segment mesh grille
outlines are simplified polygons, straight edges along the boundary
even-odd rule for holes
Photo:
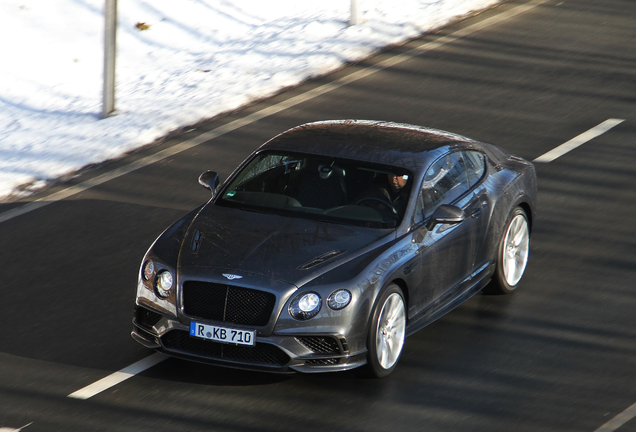
[[[290,359],[285,353],[274,345],[259,343],[252,347],[248,346],[241,346],[218,343],[201,339],[194,338],[189,336],[188,332],[175,330],[168,333],[161,338],[161,342],[166,349],[182,352],[188,354],[215,359],[233,360],[247,363],[273,365],[282,366],[288,363]]]
[[[329,337],[315,336],[307,336],[303,337],[296,337],[296,339],[300,344],[316,353],[324,354],[341,353],[337,342],[334,338]]]
[[[161,315],[153,311],[151,311],[142,307],[137,307],[135,311],[135,321],[138,326],[150,329],[161,319]]]
[[[246,288],[196,281],[185,281],[183,289],[184,312],[190,316],[211,320],[244,325],[265,326],[269,322],[276,300],[275,294]]]
[[[338,364],[339,360],[340,359],[329,358],[331,359],[321,359],[309,360],[305,362],[306,367],[307,366],[321,366],[334,365]]]

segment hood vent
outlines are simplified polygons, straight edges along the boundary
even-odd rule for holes
[[[310,269],[327,261],[331,259],[346,253],[346,251],[337,250],[333,250],[317,257],[313,259],[298,267],[298,270],[306,270]]]
[[[203,238],[203,234],[200,230],[195,230],[191,246],[191,252],[195,254],[197,254],[199,250]]]

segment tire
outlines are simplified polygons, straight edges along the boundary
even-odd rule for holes
[[[522,208],[516,207],[510,215],[498,247],[496,262],[496,267],[492,282],[489,287],[490,292],[498,294],[508,294],[514,291],[517,287],[522,277],[527,265],[529,252],[530,233],[528,219],[526,214]]]
[[[403,294],[400,288],[394,284],[390,284],[381,293],[377,300],[370,319],[367,342],[368,353],[365,374],[370,377],[381,378],[389,375],[397,365],[400,356],[404,345],[406,325],[406,308]]]

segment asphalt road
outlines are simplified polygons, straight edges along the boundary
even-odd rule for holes
[[[625,0],[551,0],[475,32],[464,30],[532,2],[514,1],[330,75],[289,90],[273,98],[166,139],[163,143],[102,167],[33,198],[43,207],[7,219],[7,213],[27,203],[0,204],[0,258],[2,275],[0,329],[0,430],[30,425],[24,431],[286,431],[309,430],[382,431],[393,430],[460,431],[636,431],[636,375],[636,145],[636,49],[636,2]],[[273,375],[224,369],[169,359],[84,401],[67,396],[151,354],[129,337],[138,265],[147,247],[168,224],[209,198],[196,181],[202,170],[215,169],[224,177],[252,150],[273,135],[303,122],[339,118],[380,119],[436,127],[495,143],[531,160],[610,118],[626,120],[609,131],[549,163],[537,163],[540,209],[533,234],[530,263],[520,289],[511,296],[479,295],[408,339],[397,370],[385,380],[360,379],[352,372],[321,375]],[[161,160],[127,173],[128,167],[155,155]],[[164,158],[160,152],[178,149],[184,145],[191,147]],[[445,44],[430,50],[434,41]]]

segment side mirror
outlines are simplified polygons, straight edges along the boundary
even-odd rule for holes
[[[218,173],[209,170],[202,173],[199,177],[198,181],[200,185],[207,189],[214,195],[218,186],[220,182]]]
[[[460,208],[456,206],[448,205],[441,205],[434,211],[426,227],[429,231],[433,229],[437,224],[455,224],[463,222],[466,218],[465,212]]]

